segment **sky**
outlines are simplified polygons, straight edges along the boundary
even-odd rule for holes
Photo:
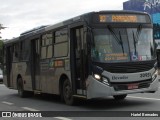
[[[46,25],[57,24],[55,23],[61,22],[68,19],[88,12],[106,10],[122,10],[123,8],[123,2],[128,1],[126,0],[0,0],[0,24],[3,24],[3,26],[8,28],[1,30],[1,35],[2,39],[10,39],[14,37],[18,37],[21,33],[39,26]]]

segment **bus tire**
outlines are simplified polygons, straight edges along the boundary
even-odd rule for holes
[[[66,104],[69,105],[74,105],[75,101],[73,96],[72,89],[71,85],[68,79],[66,79],[63,83],[63,87],[62,92],[63,90],[63,98]]]
[[[126,98],[127,94],[123,94],[125,95],[117,95],[113,96],[115,100],[124,100]]]
[[[27,92],[25,91],[24,90],[23,85],[23,81],[21,77],[19,79],[18,77],[17,83],[18,95],[22,98],[26,97],[27,96]]]

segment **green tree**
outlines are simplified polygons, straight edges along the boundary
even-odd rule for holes
[[[5,26],[4,28],[2,24],[0,24],[0,33],[1,35],[1,30],[6,28]],[[1,37],[0,35],[0,39],[1,41]]]

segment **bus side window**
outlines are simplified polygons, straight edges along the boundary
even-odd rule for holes
[[[68,55],[68,37],[67,28],[65,28],[61,30],[55,32],[55,38],[54,41],[55,39],[54,46],[54,57],[63,57]]]
[[[19,43],[15,44],[13,46],[14,51],[13,54],[13,61],[16,62],[19,60],[19,53],[18,55],[19,49]]]
[[[46,45],[45,47],[41,47],[41,59],[46,59]]]
[[[42,34],[41,45],[41,59],[43,59],[52,58],[53,54],[53,44],[52,46],[53,42],[53,36],[52,32],[48,32],[50,33],[47,33],[43,35]]]

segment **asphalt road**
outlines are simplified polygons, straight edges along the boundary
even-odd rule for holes
[[[2,84],[0,84],[0,110],[1,112],[6,111],[30,112],[35,111],[33,112],[49,111],[57,111],[60,113],[68,113],[70,110],[69,114],[73,114],[71,116],[59,117],[59,116],[36,118],[21,118],[17,117],[13,118],[0,118],[0,119],[5,120],[11,119],[15,120],[24,119],[29,120],[27,119],[44,120],[42,119],[49,120],[54,120],[52,119],[59,120],[89,120],[87,119],[96,120],[106,120],[104,119],[111,120],[152,120],[160,120],[160,89],[155,93],[146,93],[132,94],[128,95],[126,99],[122,101],[116,101],[111,97],[105,98],[107,99],[91,100],[86,101],[84,100],[79,100],[77,105],[75,106],[70,106],[66,105],[60,101],[59,97],[51,95],[38,95],[28,98],[20,98],[17,93],[17,90],[12,90],[7,88]],[[157,113],[159,117],[135,117],[136,113],[141,114],[144,112],[142,111],[148,111],[149,114],[155,113],[156,114]],[[131,111],[128,115],[132,114],[133,112],[133,116],[127,117],[115,117],[118,115],[122,113],[123,115],[127,114],[129,113],[125,111]],[[110,114],[111,112],[111,117],[105,117],[106,115],[104,114]],[[81,117],[77,117],[73,116],[76,114],[78,116],[83,116]],[[57,114],[55,113],[54,112],[50,114]],[[101,116],[100,112],[101,114],[102,112],[102,118]]]

